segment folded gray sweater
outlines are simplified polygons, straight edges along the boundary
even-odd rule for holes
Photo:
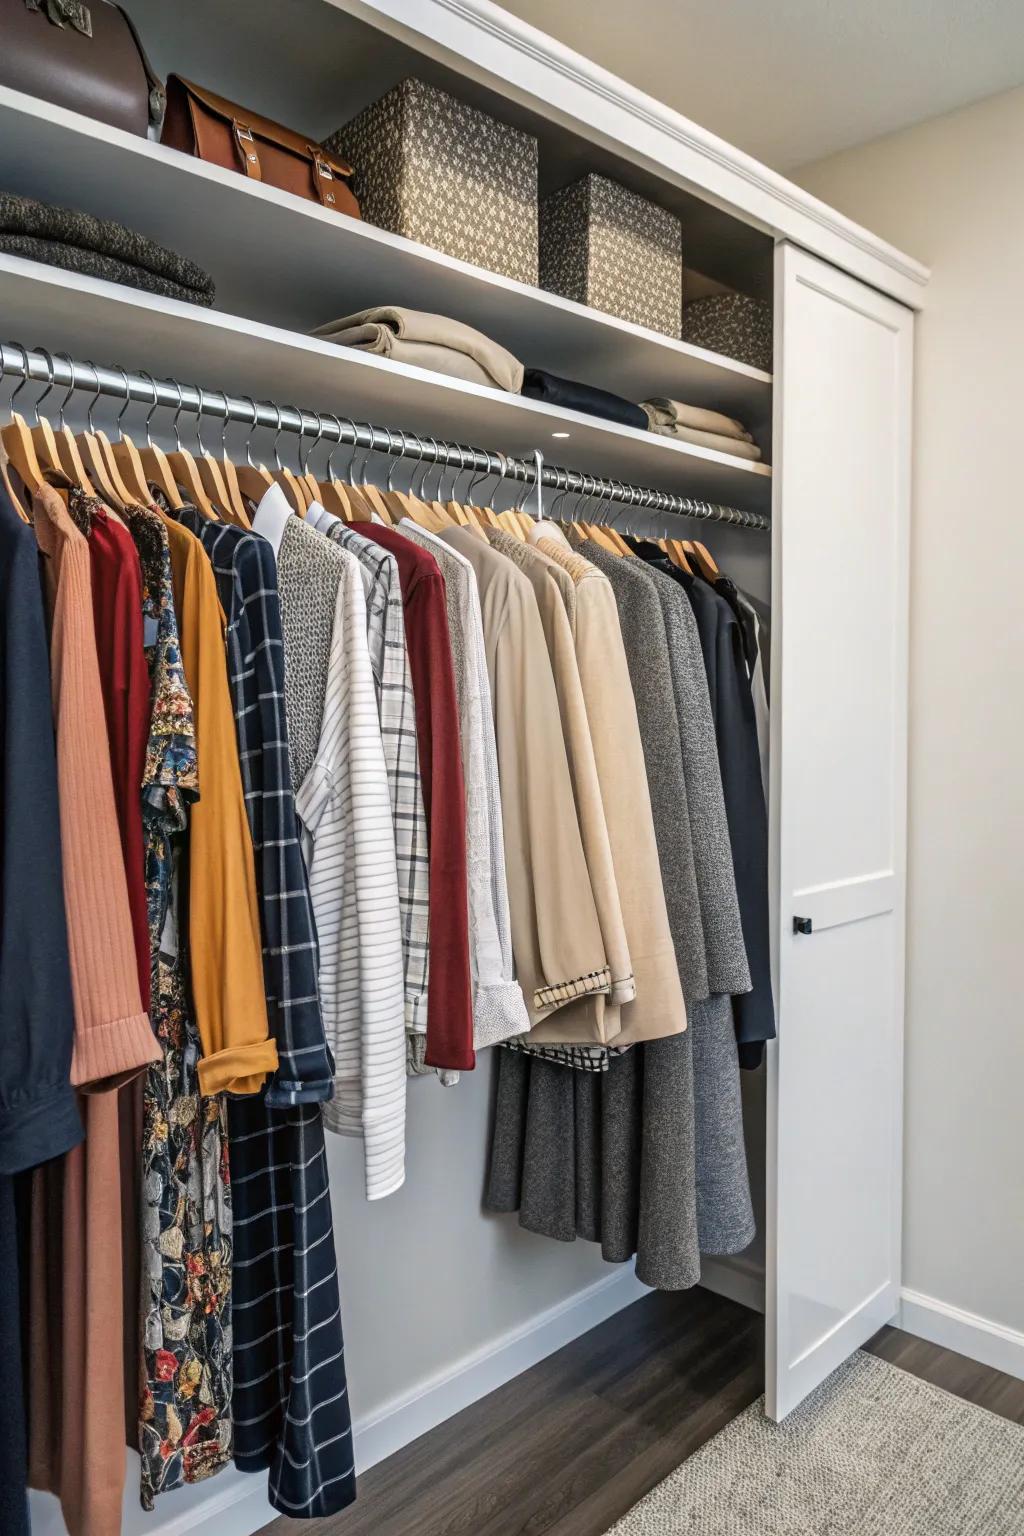
[[[30,198],[0,191],[0,252],[207,307],[213,305],[215,294],[213,280],[198,265],[115,221],[98,219],[82,211],[44,204]]]

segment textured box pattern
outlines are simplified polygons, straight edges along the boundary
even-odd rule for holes
[[[773,318],[771,305],[766,301],[739,294],[724,294],[703,297],[686,304],[683,311],[683,339],[694,345],[723,354],[748,365],[770,373],[773,365]]]
[[[679,338],[681,331],[682,291],[682,233],[679,218],[604,176],[591,174],[543,199],[540,208],[540,281],[543,288],[628,321]]]
[[[519,129],[502,123],[442,91],[410,76],[324,141],[325,147],[349,160],[355,168],[354,187],[365,221],[484,268],[535,286],[538,279],[538,140]]]

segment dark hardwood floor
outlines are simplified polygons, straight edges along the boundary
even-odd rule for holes
[[[600,1536],[658,1482],[760,1395],[763,1388],[763,1325],[760,1316],[701,1289],[679,1294],[651,1294],[361,1476],[358,1503],[338,1516],[315,1523],[278,1520],[261,1536]],[[873,1353],[932,1382],[1024,1425],[1024,1383],[888,1327],[867,1345]]]

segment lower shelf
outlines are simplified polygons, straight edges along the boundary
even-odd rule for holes
[[[427,371],[342,349],[325,342],[242,318],[142,293],[132,289],[9,256],[0,256],[0,339],[196,384],[212,393],[222,390],[325,412],[466,443],[500,453],[529,458],[535,449],[559,464],[593,474],[758,511],[770,509],[771,467],[746,461]]]

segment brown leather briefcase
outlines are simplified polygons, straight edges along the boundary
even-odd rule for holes
[[[245,173],[249,177],[358,219],[359,205],[348,183],[353,171],[349,163],[323,150],[312,140],[173,74],[167,80],[167,104],[161,142],[208,162]]]
[[[159,123],[163,108],[163,88],[149,64],[131,20],[119,5],[103,0],[0,0],[0,83],[95,118],[117,128],[145,136],[150,123]]]

